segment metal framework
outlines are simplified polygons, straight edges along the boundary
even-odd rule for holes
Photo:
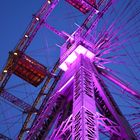
[[[13,67],[15,67],[19,61],[21,57],[17,58],[13,64],[13,57],[10,55],[7,63],[2,72],[0,89],[1,91],[0,96],[20,108],[27,113],[26,119],[17,137],[19,140],[24,137],[27,140],[35,139],[38,140],[44,139],[57,140],[61,139],[66,140],[82,140],[86,139],[91,140],[99,140],[99,132],[105,133],[109,136],[111,140],[138,140],[129,124],[121,112],[100,76],[101,75],[113,82],[132,95],[139,99],[140,97],[139,93],[135,91],[122,82],[118,77],[114,76],[111,72],[98,67],[94,62],[94,58],[95,56],[92,42],[88,41],[88,36],[97,25],[99,21],[112,4],[114,0],[108,0],[104,6],[102,4],[105,0],[99,0],[98,2],[90,0],[84,0],[83,3],[81,1],[65,0],[85,14],[89,13],[82,25],[71,35],[64,32],[59,31],[50,25],[46,23],[46,20],[59,2],[59,0],[48,0],[41,8],[39,12],[34,15],[33,18],[24,35],[13,52],[15,56],[19,50],[24,54],[31,42],[42,25],[44,25],[50,30],[59,36],[65,39],[65,43],[61,47],[61,53],[60,60],[57,61],[54,67],[50,72],[46,69],[47,77],[32,106],[11,94],[4,89],[9,79],[14,72]],[[42,96],[46,96],[38,109],[37,106]],[[34,112],[36,113],[34,119],[31,124],[31,118]],[[0,137],[4,139],[9,139],[1,133]],[[54,80],[49,88],[48,85],[52,79]],[[48,91],[46,94],[45,91],[48,87]],[[104,43],[103,40],[100,44]],[[28,133],[24,133],[28,131]]]
[[[37,112],[37,109],[33,108],[32,106],[27,103],[23,101],[17,97],[11,94],[5,90],[3,90],[0,95],[2,98],[8,101],[18,107],[22,110],[24,110],[22,111],[26,113],[31,112]]]
[[[0,139],[4,140],[2,139],[7,140],[13,140],[11,139],[6,136],[2,134],[0,134]]]

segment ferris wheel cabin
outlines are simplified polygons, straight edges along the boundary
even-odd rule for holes
[[[25,54],[19,51],[15,52],[14,55],[13,59],[14,63],[17,63],[13,66],[15,66],[14,69],[13,73],[22,79],[26,81],[36,87],[40,84],[41,84],[41,83],[47,75],[47,71],[46,67],[41,64],[32,58]]]
[[[65,0],[72,5],[72,6],[76,8],[83,13],[86,14],[93,8],[91,7],[96,7],[96,1],[94,0]]]

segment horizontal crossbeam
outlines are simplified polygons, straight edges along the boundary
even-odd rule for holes
[[[27,113],[28,112],[33,111],[31,112],[35,112],[38,110],[34,108],[34,109],[31,108],[33,107],[19,98],[13,95],[7,91],[6,90],[2,90],[1,95],[0,93],[0,97],[5,99],[16,106],[23,110],[23,111]]]
[[[12,140],[12,139],[0,133],[0,140]]]

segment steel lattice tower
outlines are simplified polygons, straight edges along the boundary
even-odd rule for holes
[[[25,132],[29,131],[25,140],[42,140],[40,139],[53,140],[99,140],[100,132],[105,133],[112,140],[137,140],[137,138],[123,114],[117,105],[101,76],[105,77],[129,93],[137,98],[140,98],[140,94],[129,87],[109,71],[96,64],[96,50],[93,44],[89,41],[88,36],[90,33],[98,23],[102,17],[114,2],[114,0],[107,0],[105,4],[102,6],[103,0],[98,1],[92,0],[65,0],[84,14],[89,13],[89,14],[81,26],[70,35],[64,32],[60,32],[48,24],[44,22],[48,17],[59,2],[59,0],[48,0],[42,7],[40,11],[34,16],[32,23],[29,27],[23,38],[14,51],[10,53],[10,57],[7,64],[4,69],[1,79],[1,96],[11,102],[13,98],[17,101],[12,103],[24,109],[28,114],[23,126],[17,138],[17,139],[21,139]],[[50,73],[46,67],[39,63],[24,53],[42,24],[44,25],[49,29],[59,36],[65,39],[66,41],[61,47],[61,51],[60,58]],[[17,98],[9,94],[4,88],[10,77],[13,73],[35,86],[37,86],[44,80],[47,74],[48,77],[44,83],[34,104],[31,106]],[[40,97],[44,92],[52,77],[54,80],[39,110],[35,109]],[[37,113],[37,114],[30,128],[26,128],[31,117],[32,113]],[[100,41],[99,47],[103,45],[107,40]],[[54,74],[58,70],[57,76]],[[23,69],[27,72],[22,73]],[[28,64],[28,67],[24,66]]]

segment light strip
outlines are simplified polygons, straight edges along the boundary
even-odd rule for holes
[[[69,83],[73,80],[74,76],[73,76],[65,83],[67,84],[65,84],[60,88],[58,92],[61,92]]]

